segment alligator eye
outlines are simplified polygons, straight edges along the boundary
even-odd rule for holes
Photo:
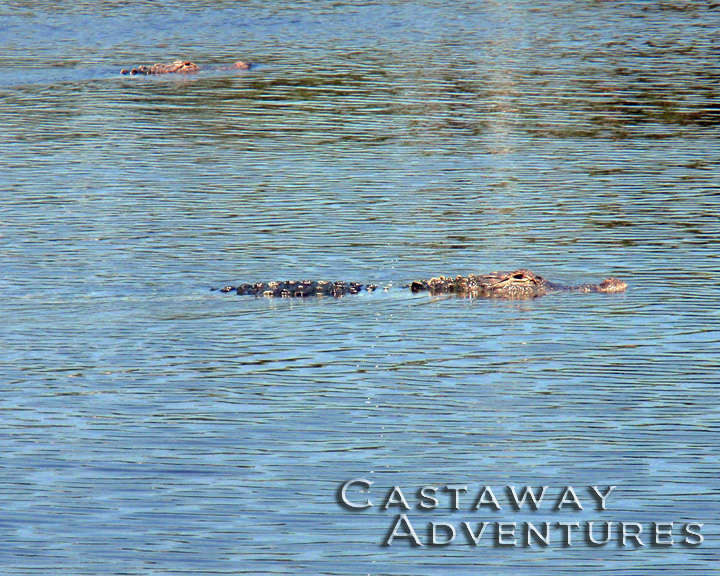
[[[526,279],[526,276],[523,274],[516,274],[512,277],[515,279],[520,280]]]

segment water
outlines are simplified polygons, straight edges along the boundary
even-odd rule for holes
[[[57,6],[17,1],[0,5],[2,199],[0,203],[1,372],[0,565],[4,574],[508,574],[621,572],[707,574],[717,569],[720,476],[718,222],[720,161],[717,56],[720,9],[707,2],[385,2],[77,2]],[[620,277],[630,284],[626,295],[561,293],[525,302],[437,299],[400,290],[399,285],[428,275],[485,272],[522,266],[563,284]],[[549,546],[510,546],[492,546],[492,525],[478,548],[468,546],[461,523],[496,522],[640,522],[645,545],[590,547],[578,533],[569,548],[556,530]],[[396,288],[342,299],[270,300],[222,295],[209,289],[239,282],[291,278],[323,278],[374,282]],[[458,536],[450,546],[381,545],[402,509],[380,507],[395,484],[409,500],[408,517],[426,545],[428,522],[453,522]],[[210,72],[191,77],[120,77],[120,68],[181,58],[215,65],[246,59],[258,64],[248,73]],[[460,511],[451,511],[445,493],[436,511],[419,511],[416,492],[422,486],[468,485]],[[351,477],[372,480],[370,511],[354,512],[339,506],[338,488]],[[551,487],[540,512],[516,512],[507,504],[506,485]],[[650,546],[651,522],[676,522],[674,546]],[[586,510],[553,510],[561,488],[574,486]],[[501,512],[475,511],[472,504],[486,484],[498,494]],[[604,512],[595,510],[587,486],[617,485]],[[680,525],[703,522],[701,546],[683,545]]]

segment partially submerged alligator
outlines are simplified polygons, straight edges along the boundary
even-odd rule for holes
[[[449,277],[441,276],[427,280],[414,281],[404,287],[409,289],[414,293],[426,291],[432,295],[452,294],[473,298],[531,299],[556,291],[594,292],[611,293],[623,292],[628,287],[626,283],[615,278],[608,278],[597,284],[583,284],[576,286],[566,286],[550,282],[527,269],[519,269],[512,272],[495,272],[485,275],[476,275]],[[327,296],[340,297],[350,294],[356,294],[364,290],[372,292],[377,289],[377,285],[371,284],[365,285],[354,282],[307,281],[262,282],[254,284],[242,284],[238,286],[227,286],[219,290],[224,293],[234,292],[239,295],[249,295],[271,297],[296,297]]]
[[[184,60],[178,60],[168,64],[156,64],[149,66],[142,65],[131,69],[123,69],[119,72],[124,75],[128,74],[133,75],[142,74],[147,75],[170,74],[193,74],[205,69],[190,61]],[[231,65],[225,66],[212,67],[212,69],[219,70],[247,70],[251,68],[252,64],[241,61],[237,61]]]

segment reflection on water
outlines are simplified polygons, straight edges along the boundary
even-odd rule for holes
[[[0,6],[3,193],[0,208],[2,315],[2,530],[0,564],[6,574],[194,573],[422,574],[469,573],[527,574],[542,569],[594,573],[598,565],[620,571],[705,573],[717,552],[718,308],[718,30],[720,10],[710,2],[387,2],[175,3],[78,2],[56,7],[19,0]],[[391,511],[354,515],[336,505],[339,483],[353,477],[374,478],[381,489],[448,484],[618,486],[612,510],[596,520],[705,522],[703,546],[629,549],[552,546],[540,549],[453,546],[430,551],[378,546],[395,516]],[[630,284],[624,295],[562,293],[527,302],[439,299],[395,289],[339,299],[256,299],[220,295],[210,287],[265,280],[322,278],[399,285],[424,276],[486,272],[523,266],[564,285],[620,277]],[[178,56],[213,65],[246,59],[260,64],[249,72],[149,78],[119,76],[121,67],[171,61]]]

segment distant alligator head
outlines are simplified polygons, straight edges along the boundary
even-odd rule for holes
[[[550,282],[526,269],[519,269],[513,272],[495,272],[485,275],[476,275],[449,277],[441,276],[427,280],[414,281],[405,287],[415,293],[426,291],[432,295],[452,294],[473,298],[530,299],[542,296],[554,291],[618,293],[626,290],[628,284],[615,278],[608,278],[597,284],[583,284],[575,286],[566,286]],[[225,293],[234,292],[240,295],[248,295],[272,297],[344,296],[348,294],[356,294],[363,290],[374,291],[379,287],[373,284],[365,285],[353,282],[307,281],[290,281],[264,282],[223,287],[220,291]]]
[[[190,61],[184,60],[178,60],[168,64],[156,64],[149,66],[142,65],[131,69],[123,69],[119,72],[124,75],[128,74],[133,75],[142,74],[147,75],[170,74],[193,74],[203,70],[200,66]],[[231,65],[215,67],[211,69],[224,70],[248,70],[252,64],[241,61],[237,61]]]

